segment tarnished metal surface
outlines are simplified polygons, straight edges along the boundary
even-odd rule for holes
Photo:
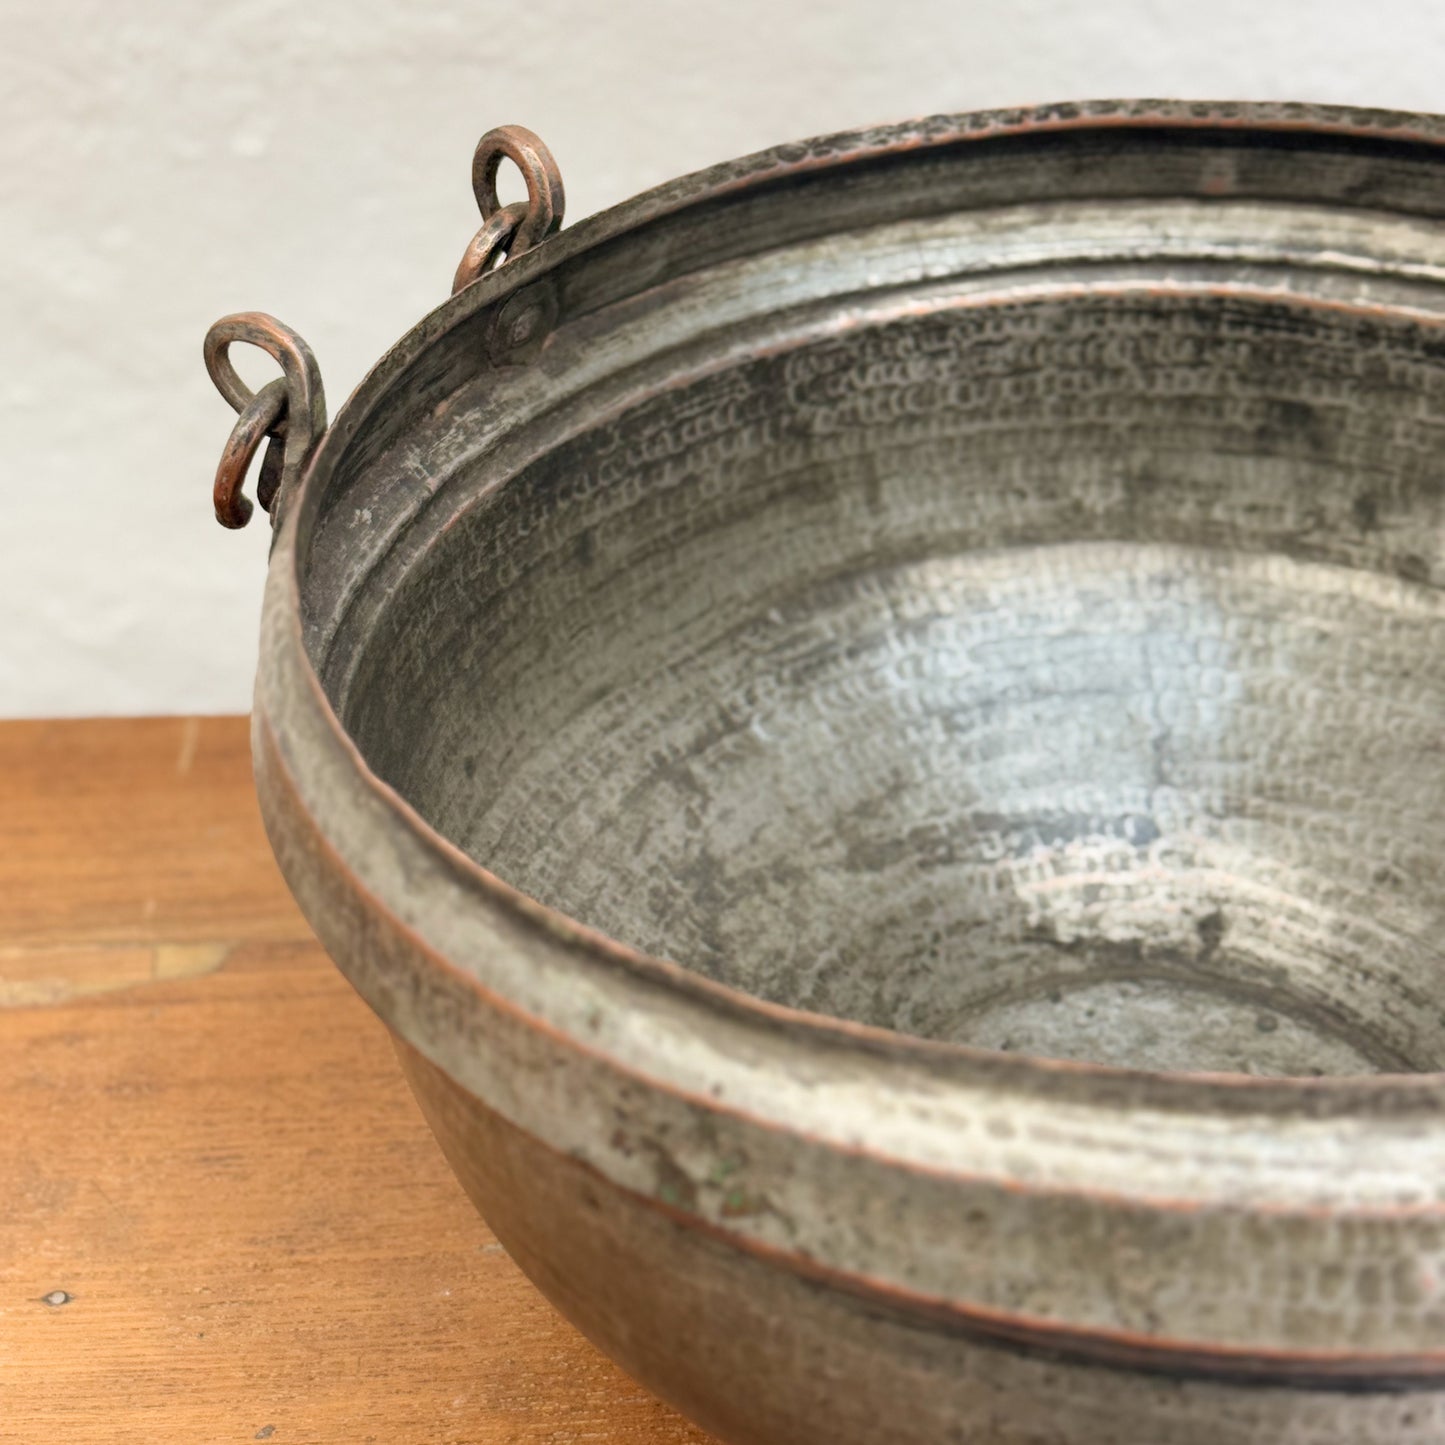
[[[485,272],[393,349],[338,417],[289,501],[270,567],[255,725],[258,788],[281,867],[335,959],[390,1026],[443,1148],[499,1235],[556,1303],[639,1377],[735,1445],[986,1440],[997,1445],[1422,1445],[1445,1438],[1445,797],[1437,737],[1445,699],[1445,123],[1381,113],[1148,102],[948,118],[779,149],[646,195]]]

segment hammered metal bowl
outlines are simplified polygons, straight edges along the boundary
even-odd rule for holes
[[[337,963],[388,1024],[441,1147],[501,1240],[556,1305],[627,1369],[731,1445],[1437,1445],[1445,1436],[1445,548],[1445,121],[1301,107],[1124,103],[951,117],[786,147],[668,185],[485,269],[384,358],[303,463],[288,453],[269,577],[255,723],[258,788],[281,867]]]

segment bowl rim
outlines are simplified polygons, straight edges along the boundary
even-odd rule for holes
[[[443,302],[382,355],[343,405],[307,465],[276,534],[270,568],[283,570],[286,645],[301,670],[307,708],[346,761],[349,785],[465,885],[525,927],[581,950],[598,963],[750,1025],[898,1061],[918,1063],[945,1076],[1052,1093],[1078,1104],[1128,1101],[1164,1111],[1289,1119],[1445,1119],[1445,1071],[1304,1077],[1150,1070],[990,1049],[924,1037],[771,1002],[624,943],[509,884],[427,822],[398,791],[372,771],[333,708],[303,639],[301,576],[309,535],[334,458],[342,456],[368,411],[425,351],[449,331],[538,278],[556,264],[666,215],[782,178],[968,141],[1065,131],[1160,128],[1345,137],[1415,143],[1437,148],[1445,162],[1445,116],[1301,102],[1137,100],[1084,101],[934,116],[876,128],[841,132],[769,148],[665,183],[577,223]],[[264,643],[256,709],[264,727],[267,660]],[[482,982],[463,973],[469,987],[482,995]],[[451,967],[434,948],[428,950],[441,966]],[[372,891],[371,905],[389,911]]]

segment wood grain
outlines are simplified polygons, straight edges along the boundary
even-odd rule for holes
[[[313,942],[273,866],[253,803],[244,718],[0,724],[0,1127],[0,1441],[29,1445],[50,1438],[90,1442],[416,1442],[427,1445],[706,1445],[707,1438],[622,1375],[559,1318],[519,1273],[459,1191],[407,1092],[383,1030]]]

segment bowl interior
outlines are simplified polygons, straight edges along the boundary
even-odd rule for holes
[[[1311,1075],[1445,1069],[1445,683],[1440,531],[1445,465],[1445,349],[1430,327],[1353,310],[1238,296],[1134,292],[945,306],[804,336],[769,354],[744,354],[615,410],[474,500],[414,561],[372,626],[339,705],[367,760],[447,836],[508,882],[617,938],[768,1000],[935,1039],[1147,1068]]]

